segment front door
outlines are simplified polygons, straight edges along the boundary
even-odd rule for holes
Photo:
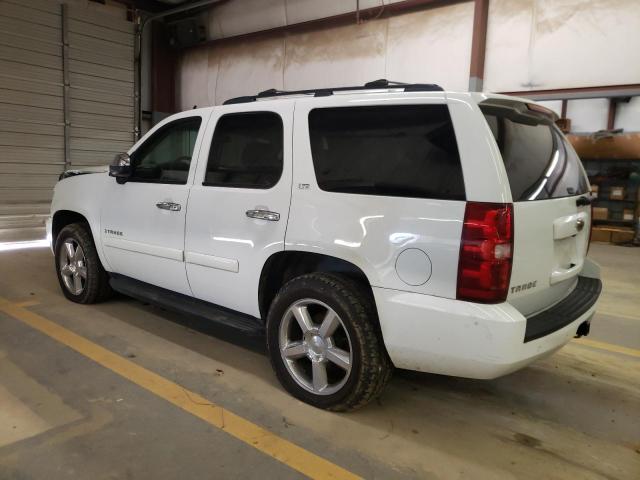
[[[258,285],[262,267],[269,256],[283,249],[291,195],[291,149],[293,104],[289,102],[278,102],[282,104],[265,109],[256,104],[252,107],[256,111],[247,111],[247,104],[241,105],[243,112],[237,111],[232,107],[213,114],[204,138],[212,139],[209,151],[203,149],[190,196],[186,230],[185,252],[186,266],[189,282],[195,297],[254,316],[259,316],[258,297]]]
[[[195,160],[199,147],[206,118],[188,113],[160,124],[131,152],[132,176],[125,184],[118,184],[114,179],[103,201],[102,218],[101,223],[104,252],[112,271],[158,286],[191,296],[186,276],[184,260],[184,231],[189,189],[195,169]]]

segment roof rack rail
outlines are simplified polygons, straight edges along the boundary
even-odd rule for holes
[[[315,97],[332,96],[334,92],[347,91],[356,91],[391,88],[400,88],[407,92],[443,91],[443,88],[435,84],[411,84],[391,81],[384,79],[379,79],[365,83],[363,86],[338,87],[334,87],[304,90],[300,90],[286,91],[274,89],[269,89],[252,96],[244,96],[232,98],[225,101],[224,105],[254,102],[260,99],[283,96],[298,95],[312,95]]]

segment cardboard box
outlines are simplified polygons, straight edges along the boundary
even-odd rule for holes
[[[593,219],[596,220],[606,220],[608,217],[608,208],[604,207],[594,207],[593,210]]]
[[[623,200],[625,197],[625,188],[622,186],[612,186],[610,192],[610,199],[617,200]]]
[[[634,219],[634,210],[632,209],[624,209],[623,212],[623,220],[628,221],[633,221]]]
[[[596,184],[592,185],[591,186],[591,190],[592,198],[598,198],[599,186]]]
[[[597,228],[599,227],[593,227],[591,235],[591,241],[600,242],[611,242],[611,231],[607,229]]]
[[[625,243],[633,240],[634,236],[634,231],[627,231],[619,230],[611,232],[611,243]]]

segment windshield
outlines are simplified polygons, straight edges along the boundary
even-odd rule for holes
[[[579,158],[566,138],[548,117],[529,113],[521,114],[510,108],[480,105],[480,107],[493,134],[501,153],[509,180],[513,201],[530,201],[573,196],[587,193],[589,189],[587,178]]]

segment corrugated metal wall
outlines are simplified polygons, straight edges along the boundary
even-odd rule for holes
[[[450,90],[464,90],[468,87],[474,7],[473,1],[372,20],[362,23],[328,27],[253,38],[240,38],[223,44],[183,50],[177,77],[177,96],[179,109],[218,104],[231,97],[251,94],[271,88],[286,89],[297,89],[352,85],[361,85],[368,81],[383,78],[407,82],[437,83]],[[233,9],[235,24],[239,26],[240,5],[248,6],[253,0],[234,0],[211,10],[212,17],[220,10],[220,22],[228,22],[223,13]],[[337,2],[314,2],[314,16]],[[353,8],[356,2],[346,3],[340,8]],[[268,5],[282,4],[282,0],[269,0]],[[371,6],[372,0],[362,4]]]
[[[65,158],[65,104],[63,60],[63,10],[58,0],[0,0],[0,228],[41,226],[48,211],[53,189],[58,176],[64,169],[108,164],[116,153],[128,149],[133,140],[133,23],[100,11],[101,5],[73,0],[66,2],[66,17],[68,100],[67,129],[69,158]]]
[[[52,190],[58,175],[64,168],[64,134],[61,16],[59,3],[51,1],[38,1],[2,0],[0,4],[0,227],[37,225],[43,221],[42,215],[47,212]]]
[[[70,104],[70,157],[71,168],[109,164],[113,159],[115,154],[126,150],[132,145],[134,125],[134,48],[134,36],[133,23],[100,14],[72,4],[68,8]]]

